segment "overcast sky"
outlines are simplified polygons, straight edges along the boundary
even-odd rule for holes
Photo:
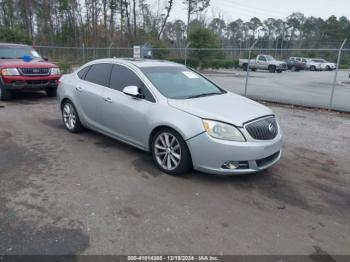
[[[350,0],[248,0],[211,0],[211,4],[207,11],[207,17],[222,17],[226,20],[231,21],[240,18],[244,20],[247,20],[255,16],[263,20],[269,17],[278,18],[284,18],[293,12],[299,11],[303,13],[307,16],[313,16],[317,17],[328,18],[330,15],[343,16],[350,18]],[[180,19],[178,18],[185,20],[186,16],[182,2],[182,0],[175,0],[175,5],[172,13],[171,20]]]

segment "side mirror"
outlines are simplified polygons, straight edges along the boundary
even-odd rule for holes
[[[47,57],[43,57],[43,60],[47,62],[49,59]]]
[[[130,96],[137,98],[143,98],[143,95],[139,92],[139,88],[136,86],[127,86],[123,89],[123,93]]]

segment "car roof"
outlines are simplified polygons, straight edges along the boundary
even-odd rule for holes
[[[184,66],[181,64],[164,60],[145,59],[129,58],[106,58],[104,59],[100,59],[94,60],[90,62],[91,64],[98,63],[117,63],[133,65],[140,68],[147,67],[155,67],[174,66]]]
[[[1,46],[6,47],[30,47],[29,45],[23,44],[8,43],[0,43],[0,48]]]

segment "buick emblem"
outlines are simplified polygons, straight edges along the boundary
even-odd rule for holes
[[[275,133],[276,130],[274,125],[271,123],[270,123],[268,127],[269,133],[271,133],[271,134]]]

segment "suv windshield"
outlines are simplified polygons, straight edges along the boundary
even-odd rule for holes
[[[163,95],[168,98],[177,99],[184,99],[208,96],[213,95],[217,95],[227,93],[200,75],[184,67],[176,66],[169,66],[167,67],[149,67],[141,68],[142,71],[159,91]]]
[[[30,47],[4,46],[0,46],[0,59],[22,59],[24,55],[25,56],[29,56],[35,58],[41,58],[37,51]]]

